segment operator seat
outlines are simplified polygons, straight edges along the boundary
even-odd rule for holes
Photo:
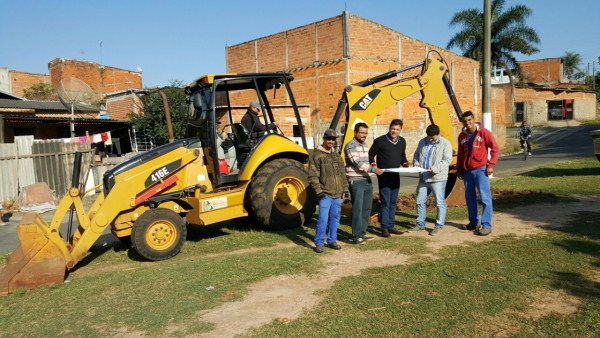
[[[233,137],[233,144],[236,152],[237,168],[240,169],[243,164],[251,151],[253,146],[253,143],[249,132],[243,124],[239,123],[230,124],[231,128]]]

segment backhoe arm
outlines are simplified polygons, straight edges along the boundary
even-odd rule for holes
[[[423,96],[419,106],[428,110],[431,121],[439,126],[443,137],[451,141],[453,145],[453,152],[457,151],[453,127],[447,102],[448,96],[459,118],[463,115],[447,77],[448,69],[444,63],[436,59],[428,58],[425,62],[383,74],[346,87],[331,124],[329,128],[336,129],[342,113],[347,112],[347,124],[341,149],[353,138],[353,133],[348,131],[353,130],[355,123],[364,122],[371,125],[377,116],[386,108],[420,91]],[[378,88],[371,86],[375,84],[395,77],[406,71],[422,66],[421,74],[411,78],[399,80]]]

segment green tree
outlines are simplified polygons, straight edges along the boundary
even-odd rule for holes
[[[155,144],[160,145],[168,143],[169,139],[166,123],[165,111],[162,98],[157,89],[150,89],[148,94],[141,97],[142,105],[141,110],[144,112],[140,114],[130,114],[131,121],[136,130],[151,138]],[[160,89],[166,96],[171,116],[172,126],[175,139],[185,138],[187,125],[186,121],[187,115],[186,105],[187,99],[181,81],[173,81],[170,86]]]
[[[520,68],[513,53],[519,53],[530,55],[539,51],[534,45],[541,42],[535,30],[526,25],[526,19],[533,13],[526,5],[516,5],[503,12],[505,0],[493,0],[491,4],[491,63],[506,70],[513,84],[513,71],[520,75]],[[462,50],[463,55],[479,61],[483,65],[483,44],[484,16],[482,10],[472,8],[455,13],[450,22],[450,27],[461,26],[461,30],[452,37],[448,43],[447,48],[457,47]]]
[[[23,91],[23,97],[32,100],[56,100],[57,96],[53,89],[52,84],[44,83],[36,83]]]
[[[561,57],[563,60],[563,73],[566,78],[571,79],[575,79],[577,74],[581,78],[581,71],[579,65],[581,62],[581,56],[579,53],[571,52],[567,52]]]

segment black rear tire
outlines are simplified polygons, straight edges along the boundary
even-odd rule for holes
[[[134,223],[131,235],[132,246],[143,258],[153,261],[168,259],[178,254],[182,247],[187,236],[187,227],[185,222],[182,217],[173,211],[163,208],[149,209],[141,215]]]
[[[252,213],[259,225],[270,230],[283,230],[303,226],[312,216],[316,207],[316,198],[313,190],[308,183],[308,171],[300,162],[290,159],[278,159],[270,162],[258,170],[250,186],[250,201]]]

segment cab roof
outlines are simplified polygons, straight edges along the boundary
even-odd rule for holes
[[[234,74],[209,74],[201,76],[185,87],[185,92],[189,94],[200,88],[212,86],[216,81],[223,80],[227,80],[229,88],[235,87],[235,89],[254,88],[254,79],[263,84],[278,82],[280,81],[272,81],[285,77],[289,83],[294,79],[293,75],[289,73],[279,72],[271,72],[269,73],[254,73]]]

